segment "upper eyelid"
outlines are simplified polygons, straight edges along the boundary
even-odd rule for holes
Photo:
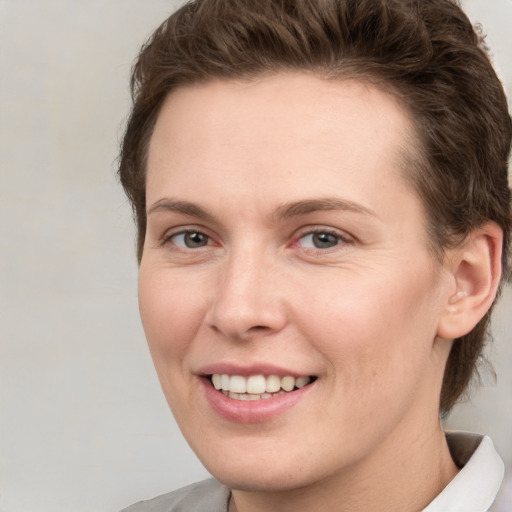
[[[203,234],[209,237],[211,237],[209,230],[202,226],[198,225],[190,224],[192,225],[183,225],[170,228],[165,230],[162,235],[162,238],[169,238],[176,235],[185,233],[196,232]]]
[[[352,235],[346,231],[338,228],[331,227],[319,225],[315,226],[314,225],[305,227],[298,229],[294,238],[297,240],[309,234],[322,233],[328,233],[339,237],[342,239],[355,240],[356,238]]]

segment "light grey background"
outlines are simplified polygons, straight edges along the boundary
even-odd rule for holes
[[[0,299],[0,512],[112,512],[141,499],[150,497],[207,476],[181,437],[159,389],[138,317],[136,298],[136,267],[130,209],[115,179],[117,144],[129,105],[128,82],[130,65],[142,41],[171,12],[178,2],[159,0],[0,0]],[[500,378],[498,388],[488,384],[474,395],[473,402],[456,409],[448,424],[453,427],[491,433],[508,465],[512,467],[512,292],[508,289],[496,317],[497,340],[491,354]],[[512,88],[511,34],[512,0],[468,0],[464,3],[473,19],[484,23],[499,71],[510,92]]]

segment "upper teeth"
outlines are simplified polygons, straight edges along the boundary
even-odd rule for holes
[[[270,375],[265,377],[264,375],[253,375],[246,378],[240,375],[212,374],[212,383],[216,389],[240,394],[247,393],[257,395],[265,393],[274,393],[281,390],[288,391],[292,391],[295,387],[302,388],[311,381],[310,377],[300,377],[286,376],[280,377],[276,375]]]

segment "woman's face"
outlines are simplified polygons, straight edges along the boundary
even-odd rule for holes
[[[149,345],[165,396],[188,442],[211,473],[232,488],[278,490],[301,487],[365,468],[375,468],[409,446],[410,439],[437,424],[438,401],[447,348],[435,335],[448,291],[446,273],[436,265],[429,251],[422,205],[401,174],[404,151],[413,151],[413,131],[407,116],[392,97],[360,83],[327,81],[308,74],[282,74],[250,82],[216,81],[177,90],[166,99],[149,146],[147,186],[148,223],[139,281],[140,310]]]

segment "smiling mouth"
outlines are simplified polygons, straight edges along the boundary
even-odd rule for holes
[[[254,400],[269,399],[273,397],[290,393],[309,385],[317,379],[313,376],[301,377],[270,375],[268,377],[261,374],[246,377],[238,375],[218,374],[213,374],[208,377],[214,388],[226,396],[236,400]]]

